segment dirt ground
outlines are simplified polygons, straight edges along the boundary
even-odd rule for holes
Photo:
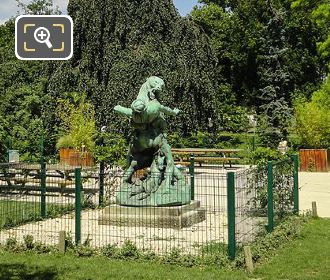
[[[299,172],[300,197],[300,210],[305,211],[311,209],[313,201],[316,201],[317,205],[318,215],[321,217],[330,217],[330,173],[323,173],[303,172]]]

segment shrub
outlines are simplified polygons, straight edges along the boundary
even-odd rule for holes
[[[286,156],[284,156],[277,150],[269,148],[262,147],[258,147],[255,151],[251,152],[250,157],[251,162],[255,164],[262,164],[272,160],[276,160],[275,161],[283,159]]]
[[[60,118],[62,122],[62,135],[59,139],[56,146],[59,148],[69,147],[79,150],[84,149],[82,150],[93,151],[95,144],[96,129],[95,120],[95,114],[93,105],[86,100],[86,95],[73,92],[74,93],[69,93],[66,99],[59,99],[59,104],[57,109],[57,113]]]
[[[298,134],[301,138],[302,146],[306,148],[329,148],[330,146],[330,87],[330,76],[324,84],[320,90],[315,92],[314,93],[310,102],[297,101],[295,105],[296,129]]]
[[[102,161],[112,166],[116,166],[123,167],[127,164],[127,149],[128,145],[126,140],[122,136],[118,134],[102,132],[98,136],[97,143],[99,144],[94,147],[93,153],[98,162]]]
[[[96,252],[96,250],[88,245],[87,245],[81,244],[83,245],[77,245],[79,246],[75,247],[75,252],[78,257],[89,257],[93,256]]]
[[[19,243],[18,243],[16,238],[11,237],[6,240],[5,247],[4,245],[5,250],[12,251],[17,251],[15,250],[19,248]]]
[[[130,240],[126,240],[121,248],[120,247],[119,254],[120,258],[127,259],[137,259],[140,255],[140,253],[138,249],[135,244],[131,241]]]
[[[26,249],[30,250],[34,248],[34,240],[33,236],[29,235],[25,235],[23,238]]]
[[[268,116],[262,116],[264,115],[260,116],[259,115],[257,128],[258,138],[260,145],[264,147],[275,148],[277,147],[280,141],[286,138],[286,136],[280,129],[275,127],[271,125]]]
[[[109,258],[114,258],[118,255],[119,249],[117,245],[116,245],[109,244],[101,248],[101,254]]]
[[[57,142],[56,147],[58,150],[62,148],[74,148],[74,143],[71,135],[65,135],[61,137],[60,137],[58,141]]]

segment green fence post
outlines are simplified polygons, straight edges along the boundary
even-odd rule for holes
[[[103,204],[104,194],[104,179],[105,165],[103,161],[100,162],[99,177],[99,205],[101,205]]]
[[[44,158],[44,141],[43,136],[40,141],[40,177],[41,197],[41,202],[40,200],[41,206],[40,204],[41,217],[44,218],[46,217],[46,164]]]
[[[293,157],[294,169],[294,175],[293,173],[294,179],[293,195],[294,203],[294,212],[295,214],[299,214],[299,181],[298,177],[299,167],[299,158],[298,154],[296,154],[291,157]]]
[[[267,231],[270,232],[272,232],[274,228],[274,214],[273,195],[273,163],[272,161],[268,161],[268,163],[267,167],[268,167],[267,171],[268,185],[267,189],[268,199],[268,208],[267,206],[268,222]]]
[[[228,253],[229,257],[231,260],[235,259],[236,251],[236,247],[235,226],[235,215],[236,217],[235,208],[235,174],[234,172],[231,172],[227,173],[227,207],[228,229]]]
[[[41,195],[41,206],[40,204],[41,217],[44,218],[46,217],[46,165],[43,159],[41,159],[40,179]]]
[[[191,191],[191,200],[194,200],[195,198],[195,160],[194,155],[191,155],[190,160],[189,172],[190,174]]]
[[[75,242],[77,246],[80,243],[81,239],[81,191],[82,187],[81,176],[81,168],[76,168],[75,171]]]

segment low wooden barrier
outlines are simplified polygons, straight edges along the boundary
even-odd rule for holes
[[[305,171],[324,172],[328,172],[329,168],[328,163],[328,150],[326,149],[302,149],[299,151],[300,161],[300,171]]]

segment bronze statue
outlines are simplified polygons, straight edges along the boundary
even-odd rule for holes
[[[136,100],[131,104],[131,108],[127,108],[117,105],[114,109],[116,112],[131,118],[133,129],[133,134],[129,148],[129,157],[130,165],[124,175],[124,181],[117,195],[117,202],[119,205],[132,206],[167,206],[182,205],[190,203],[190,187],[186,184],[185,179],[180,171],[175,165],[172,155],[171,148],[167,142],[165,133],[166,123],[164,115],[176,116],[180,111],[177,109],[172,109],[162,105],[159,101],[159,96],[165,85],[163,80],[154,76],[147,79],[141,88]],[[147,170],[142,176],[136,176],[138,170]]]

